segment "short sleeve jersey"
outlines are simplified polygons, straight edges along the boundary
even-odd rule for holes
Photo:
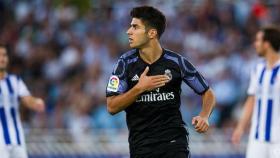
[[[186,135],[186,132],[180,111],[180,102],[181,84],[183,80],[194,92],[200,95],[207,91],[209,87],[208,84],[202,76],[186,58],[169,50],[163,49],[163,52],[160,58],[152,64],[148,64],[140,58],[138,49],[133,49],[120,57],[110,78],[107,86],[106,95],[108,97],[122,94],[128,91],[136,85],[141,75],[146,67],[149,66],[148,76],[165,74],[170,78],[169,82],[164,86],[153,90],[142,93],[129,107],[125,109],[126,113],[126,118],[129,131],[129,136],[130,152],[141,153],[141,149],[144,149],[153,144],[172,140],[174,138],[181,135]]]
[[[0,147],[8,146],[13,145],[25,145],[24,139],[24,135],[21,123],[20,118],[19,108],[20,104],[19,102],[21,97],[27,96],[31,95],[27,87],[23,81],[20,77],[13,74],[7,74],[4,78],[0,80]]]
[[[256,65],[252,71],[250,79],[250,84],[246,94],[250,95],[255,97],[255,103],[252,118],[250,137],[251,140],[265,142],[280,143],[280,137],[279,133],[280,127],[280,95],[279,97],[280,89],[280,61],[277,62],[272,68],[268,68],[265,61],[259,61]]]

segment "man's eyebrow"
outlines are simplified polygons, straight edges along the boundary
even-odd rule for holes
[[[139,26],[136,24],[131,24],[132,28],[133,27]]]

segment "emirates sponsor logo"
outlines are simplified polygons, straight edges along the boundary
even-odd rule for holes
[[[168,93],[164,92],[160,93],[159,88],[155,89],[157,90],[151,91],[147,94],[144,94],[138,97],[136,101],[137,102],[151,102],[164,101],[173,100],[175,97],[174,92],[166,92]]]

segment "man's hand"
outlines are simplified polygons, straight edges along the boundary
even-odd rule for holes
[[[244,130],[240,128],[237,127],[234,131],[232,135],[232,136],[231,140],[234,145],[238,145],[240,142],[242,136],[244,132]]]
[[[128,91],[123,94],[122,94],[115,96],[107,97],[107,109],[109,113],[113,115],[125,109],[133,103],[139,96],[142,93],[146,91],[152,90],[156,88],[164,86],[169,80],[170,80],[168,76],[164,75],[147,76],[148,70],[149,72],[149,67],[146,67],[146,68],[142,74],[141,75],[137,84],[132,88]]]
[[[143,73],[142,73],[136,86],[138,87],[136,88],[139,88],[142,92],[152,90],[156,88],[162,87],[163,86],[169,81],[169,77],[165,75],[159,75],[151,76],[147,76],[148,70],[149,72],[149,67],[146,67]]]
[[[44,112],[45,110],[45,105],[44,101],[40,98],[33,98],[35,99],[34,103],[35,102],[34,110],[37,112]]]
[[[197,116],[192,119],[192,124],[195,128],[196,131],[200,133],[204,133],[209,129],[209,125],[208,118],[203,117],[199,116]]]
[[[239,121],[236,128],[235,128],[233,133],[232,136],[231,140],[234,145],[238,145],[239,144],[242,137],[251,119],[254,107],[255,101],[255,96],[253,95],[249,95],[251,96],[248,96],[245,103],[243,108],[243,112]]]

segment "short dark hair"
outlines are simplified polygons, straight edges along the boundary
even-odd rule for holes
[[[279,51],[280,49],[280,30],[275,26],[268,26],[264,27],[260,30],[264,33],[263,40],[269,42],[272,47],[275,51]]]
[[[7,44],[4,44],[0,43],[0,48],[5,49],[8,54],[9,48]]]
[[[10,53],[11,49],[10,50],[10,45],[6,44],[4,44],[0,43],[0,49],[4,49],[5,50],[8,57],[10,57]]]
[[[0,42],[0,48],[8,49],[6,48],[8,47],[4,44],[1,44]]]
[[[6,44],[1,44],[0,42],[0,49],[5,49],[8,54],[8,48]]]
[[[157,9],[153,7],[149,6],[139,6],[141,7],[136,7],[131,10],[130,15],[133,18],[138,18],[142,20],[145,25],[156,29],[158,34],[159,39],[160,38],[164,31],[166,26],[166,19],[163,13]]]

